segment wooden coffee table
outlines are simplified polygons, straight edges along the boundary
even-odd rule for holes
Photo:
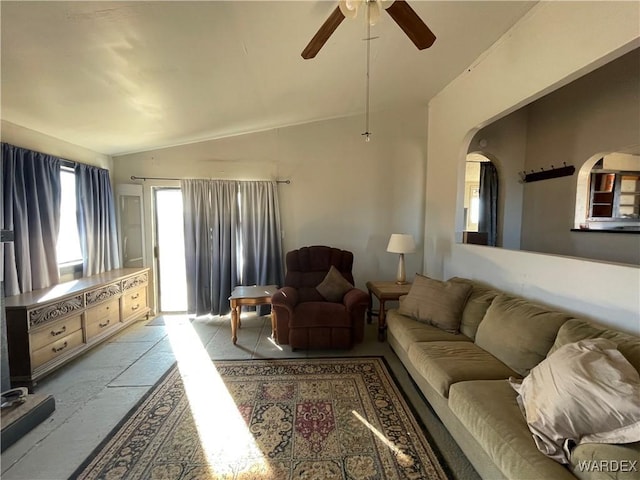
[[[367,320],[370,324],[372,320],[372,316],[378,315],[378,337],[379,341],[384,341],[386,333],[386,325],[385,302],[390,300],[397,301],[400,297],[409,293],[411,287],[411,283],[401,284],[391,281],[370,281],[365,284],[369,292],[369,307],[367,313]],[[378,299],[380,306],[378,313],[372,310],[373,304],[373,295]]]
[[[243,305],[248,306],[253,306],[265,304],[271,304],[271,297],[277,292],[278,288],[276,285],[269,285],[263,286],[260,285],[256,286],[238,286],[234,288],[229,298],[231,309],[231,319],[232,341],[235,345],[237,341],[237,330],[240,325],[240,320],[241,308]],[[275,326],[274,317],[272,313],[271,317],[272,327],[272,336],[275,332]]]

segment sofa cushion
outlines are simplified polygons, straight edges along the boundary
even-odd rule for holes
[[[571,319],[562,325],[559,330],[555,341],[548,354],[549,355],[565,344],[576,342],[580,340],[596,338],[603,338],[610,340],[616,344],[618,349],[631,364],[634,368],[640,372],[640,337],[609,329],[598,327],[580,319]]]
[[[461,319],[460,332],[474,340],[479,326],[494,298],[498,296],[500,292],[476,281],[460,277],[453,277],[448,281],[468,284],[472,286],[471,292],[463,310]]]
[[[450,386],[457,382],[480,379],[503,379],[519,375],[496,358],[473,343],[461,341],[450,342],[446,341],[435,341],[433,342],[419,342],[411,344],[408,351],[408,356],[413,366],[438,393],[444,397],[448,397]]]
[[[448,403],[451,410],[507,478],[526,480],[552,479],[556,480],[569,479],[576,480],[567,468],[543,455],[536,447],[516,400],[516,393],[506,380],[479,380],[455,383],[451,386]]]
[[[564,345],[531,370],[530,374],[519,384],[513,385],[520,395],[518,399],[524,410],[529,428],[540,451],[559,462],[569,464],[570,450],[575,444],[590,443],[609,443],[620,444],[640,441],[640,375],[617,349],[615,343],[602,338],[584,340]]]
[[[471,342],[472,340],[466,335],[450,333],[434,326],[423,323],[401,314],[397,309],[387,311],[386,322],[389,333],[395,338],[400,346],[406,351],[412,343],[419,342],[442,341],[460,341]]]
[[[524,377],[532,368],[544,359],[553,344],[560,326],[572,317],[564,313],[553,311],[525,300],[500,294],[496,297],[491,304],[478,328],[475,341],[477,345],[486,350]]]
[[[399,307],[399,312],[415,319],[435,326],[449,332],[458,333],[462,312],[472,287],[468,284],[448,282],[443,282],[420,275],[416,275],[408,295],[401,300]]]
[[[338,270],[332,265],[322,282],[316,287],[317,291],[323,296],[323,298],[330,302],[341,302],[345,294],[354,287],[350,282],[346,280]]]
[[[570,459],[572,470],[575,476],[582,480],[637,480],[640,469],[640,442],[620,445],[587,443],[577,446],[573,451]]]

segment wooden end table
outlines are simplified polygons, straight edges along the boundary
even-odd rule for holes
[[[384,341],[386,333],[386,324],[385,301],[397,301],[400,297],[409,293],[411,287],[411,283],[401,284],[391,281],[370,281],[366,283],[369,294],[369,307],[367,313],[367,319],[370,324],[372,320],[372,316],[378,316],[378,337],[379,341]],[[373,295],[379,300],[380,307],[377,313],[373,311]]]
[[[237,330],[240,325],[240,315],[242,306],[254,306],[266,304],[271,304],[271,297],[276,293],[278,289],[276,285],[271,285],[259,286],[238,286],[234,288],[229,298],[231,309],[231,319],[232,341],[235,346],[237,339]],[[275,323],[273,314],[271,315],[272,331],[272,335],[275,335]]]

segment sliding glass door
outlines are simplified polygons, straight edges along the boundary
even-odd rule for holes
[[[156,223],[156,241],[155,254],[158,271],[159,311],[165,313],[187,311],[187,297],[184,248],[183,215],[182,196],[180,188],[154,188]]]

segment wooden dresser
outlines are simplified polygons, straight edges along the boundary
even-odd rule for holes
[[[149,314],[147,291],[150,273],[148,268],[124,268],[59,284],[48,288],[5,298],[10,377],[12,386],[27,386],[32,389],[38,380],[92,347],[98,344],[128,325],[133,321]]]

